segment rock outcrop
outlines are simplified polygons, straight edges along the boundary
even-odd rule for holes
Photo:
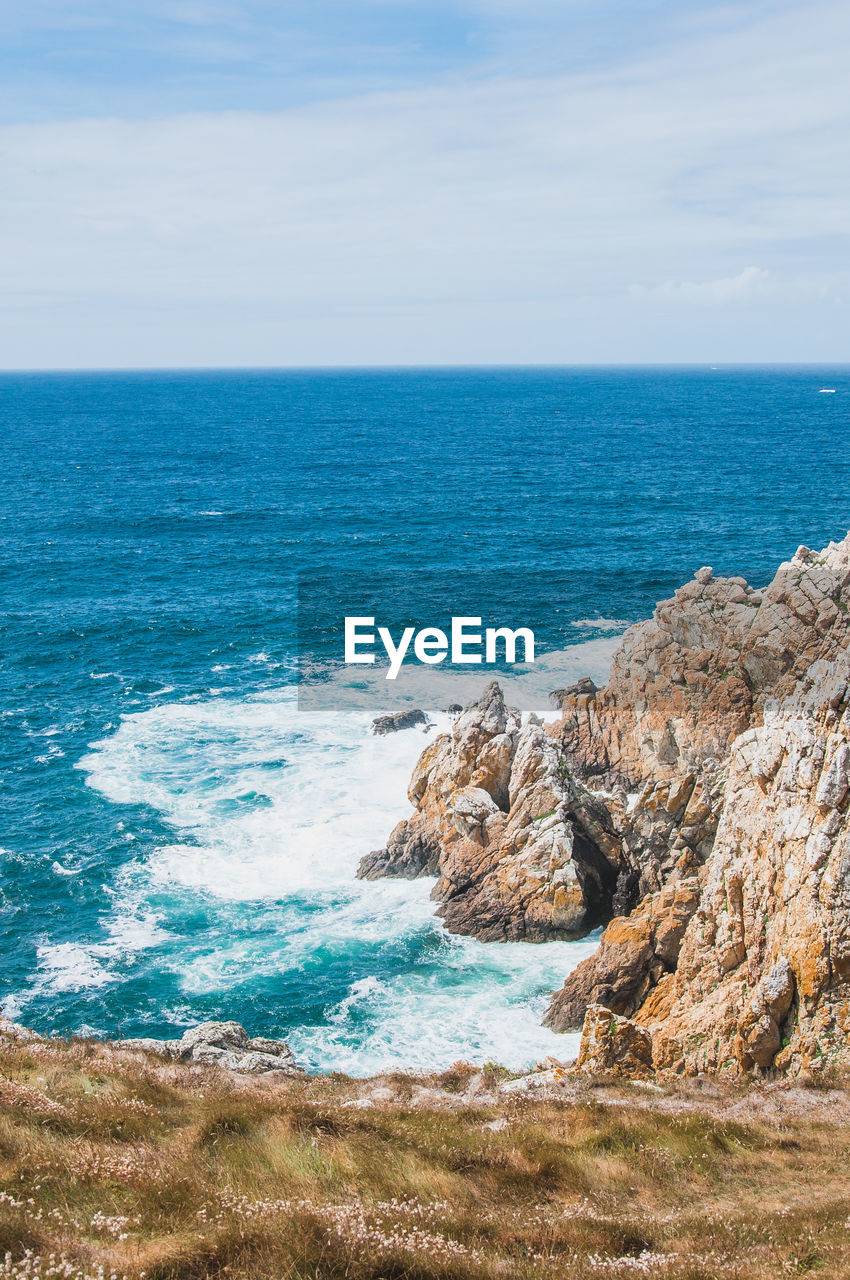
[[[637,1009],[635,1019],[679,1041],[685,1066],[698,1070],[776,1068],[814,1069],[847,1056],[850,1049],[850,829],[847,800],[850,783],[850,660],[846,654],[839,661],[815,663],[806,679],[812,686],[767,709],[763,724],[746,731],[734,745],[716,845],[707,866],[699,905],[682,943],[678,965],[670,984],[667,1009]]]
[[[506,705],[497,683],[457,718],[450,734],[442,734],[421,754],[408,791],[417,813],[394,829],[386,849],[367,855],[360,864],[359,876],[439,874],[433,895],[449,930],[491,941],[577,938],[608,918],[619,869],[619,848],[606,807],[568,772],[559,746],[534,717],[523,726],[518,712]]]
[[[427,727],[429,722],[424,712],[419,709],[411,709],[377,717],[372,723],[372,731],[375,735],[383,736],[409,728],[422,727]]]
[[[122,1050],[151,1052],[172,1060],[218,1066],[238,1074],[266,1074],[272,1072],[281,1072],[291,1075],[302,1074],[289,1047],[284,1041],[259,1037],[251,1038],[241,1024],[231,1021],[209,1021],[189,1028],[180,1039],[132,1038],[104,1042]],[[0,1014],[0,1036],[19,1042],[49,1042],[49,1038]]]
[[[647,1031],[628,1019],[619,1017],[606,1007],[596,1004],[589,1007],[585,1018],[576,1069],[591,1074],[612,1074],[638,1078],[646,1077],[652,1072],[653,1039]]]
[[[625,1013],[652,1038],[654,1068],[683,1071],[816,1070],[850,1059],[850,831],[847,818],[850,780],[850,537],[817,555],[804,547],[778,571],[744,632],[735,618],[731,633],[739,647],[733,680],[746,685],[752,702],[749,721],[724,749],[717,721],[697,730],[692,720],[672,719],[672,733],[683,747],[688,767],[698,767],[707,740],[715,754],[714,775],[719,779],[716,839],[699,874],[699,900],[681,937],[675,965],[658,976],[657,957],[650,951],[645,917],[655,899],[649,898],[626,920],[611,922],[599,952],[573,974],[549,1011],[550,1025],[575,1026],[583,999],[599,1001],[615,1012]],[[634,738],[617,738],[617,768],[634,759]],[[664,874],[665,861],[655,859],[652,874]],[[602,1034],[594,1022],[593,1043]],[[576,733],[576,716],[566,733]]]
[[[210,1021],[198,1025],[186,1031],[180,1039],[161,1040],[150,1038],[121,1040],[119,1047],[154,1052],[176,1060],[217,1066],[241,1074],[265,1074],[271,1072],[299,1073],[299,1069],[287,1044],[279,1040],[257,1037],[251,1038],[240,1024],[230,1021],[220,1022]]]
[[[384,877],[409,879],[439,875],[440,846],[438,838],[426,828],[425,824],[414,820],[402,820],[391,832],[385,848],[371,852],[361,859],[358,870],[358,879],[375,880]]]

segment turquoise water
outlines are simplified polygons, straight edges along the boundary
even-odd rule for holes
[[[850,376],[846,369],[704,370],[543,370],[2,376],[2,661],[0,665],[0,823],[4,1007],[40,1030],[169,1035],[205,1017],[234,1016],[256,1033],[286,1034],[305,1063],[363,1072],[389,1066],[440,1066],[462,1057],[524,1063],[566,1046],[537,1025],[548,992],[594,943],[490,946],[447,936],[433,916],[428,883],[357,884],[355,865],[408,810],[404,788],[423,735],[370,738],[368,704],[299,710],[294,682],[299,654],[320,668],[337,652],[339,621],[365,594],[378,600],[387,623],[428,622],[468,608],[534,628],[554,671],[603,674],[616,635],[704,563],[763,583],[801,541],[817,547],[850,528]]]

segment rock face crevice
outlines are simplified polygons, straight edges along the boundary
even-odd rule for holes
[[[494,684],[419,759],[408,791],[416,813],[393,832],[386,849],[363,860],[361,874],[438,874],[434,895],[447,928],[487,940],[571,938],[609,920],[597,953],[570,974],[545,1018],[556,1031],[585,1026],[580,1067],[617,1066],[616,1039],[644,1070],[810,1070],[850,1054],[850,719],[850,536],[818,553],[802,546],[762,592],[705,568],[623,637],[605,689],[587,680],[557,694],[562,716],[553,726],[521,721]]]

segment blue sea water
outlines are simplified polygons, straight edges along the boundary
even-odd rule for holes
[[[206,1017],[234,1017],[258,1034],[285,1034],[305,1063],[363,1073],[391,1066],[444,1066],[460,1057],[522,1064],[567,1046],[537,1024],[547,993],[594,943],[497,946],[448,936],[433,915],[428,882],[359,884],[355,865],[409,810],[404,788],[423,736],[370,737],[368,708],[299,708],[295,685],[298,654],[319,665],[335,655],[341,618],[372,592],[390,622],[426,624],[474,604],[495,621],[534,626],[546,653],[567,652],[566,670],[603,672],[615,636],[704,564],[763,584],[802,541],[817,548],[850,528],[850,373],[847,368],[425,370],[0,375],[2,594],[0,677],[0,877],[4,1008],[42,1031],[170,1035]]]

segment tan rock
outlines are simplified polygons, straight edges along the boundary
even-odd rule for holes
[[[651,894],[627,917],[616,917],[605,929],[597,952],[577,966],[553,1000],[544,1019],[544,1024],[557,1031],[570,1031],[581,1028],[588,1006],[600,1003],[616,1013],[630,1016],[644,1004],[652,990],[675,969],[682,938],[699,901],[699,884],[695,876]]]
[[[791,695],[769,712],[764,724],[741,736],[732,749],[725,803],[699,906],[684,936],[675,977],[675,1000],[654,1025],[684,1043],[688,1062],[695,1067],[809,1069],[817,1057],[843,1061],[850,1048],[842,1022],[848,999],[848,932],[850,928],[850,831],[846,794],[833,788],[834,762],[842,744],[850,741],[847,698],[850,687],[850,657],[846,654],[832,662],[817,662],[808,691]],[[839,808],[825,808],[824,794],[843,795]],[[709,1055],[700,1037],[707,1037],[713,1047]],[[634,1015],[647,1022],[647,1010]],[[768,771],[758,765],[769,759]]]
[[[615,1074],[639,1079],[651,1074],[653,1063],[653,1038],[647,1030],[626,1018],[619,1017],[601,1005],[592,1005],[586,1012],[578,1057],[574,1069],[589,1074]]]
[[[458,717],[450,734],[441,735],[421,754],[408,791],[417,813],[394,831],[387,848],[364,857],[359,873],[364,878],[382,875],[439,874],[433,895],[440,904],[438,911],[451,931],[490,940],[542,940],[579,937],[608,918],[620,863],[620,848],[607,807],[570,776],[557,742],[533,719],[523,727],[519,713],[505,705],[499,686],[494,683]]]

